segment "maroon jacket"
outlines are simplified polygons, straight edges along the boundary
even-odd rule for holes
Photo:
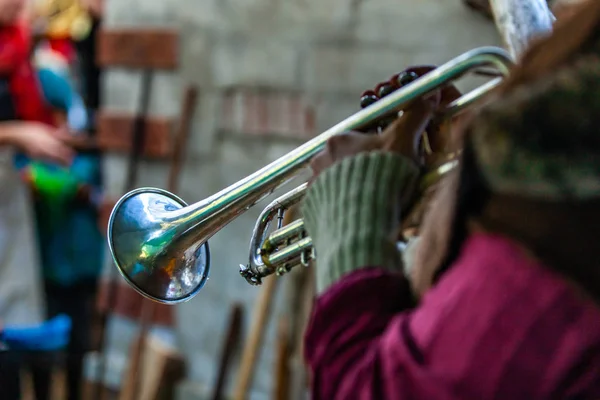
[[[371,399],[467,400],[504,399],[516,400],[555,399],[600,399],[600,308],[560,276],[527,257],[512,242],[497,236],[480,234],[470,238],[463,248],[462,256],[427,295],[416,309],[407,309],[410,299],[408,284],[401,276],[383,269],[371,268],[350,273],[324,293],[317,301],[305,340],[305,355],[312,371],[312,393],[314,399],[332,400]]]

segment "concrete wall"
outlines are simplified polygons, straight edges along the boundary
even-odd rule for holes
[[[476,46],[499,44],[494,25],[466,9],[459,0],[107,0],[106,27],[157,26],[178,27],[182,38],[181,67],[177,74],[160,74],[155,78],[151,107],[153,114],[178,115],[184,85],[194,82],[201,90],[179,195],[189,202],[197,201],[240,179],[290,150],[310,137],[356,111],[360,94],[409,65],[441,63]],[[211,240],[212,270],[210,281],[200,294],[190,302],[177,307],[178,331],[175,340],[190,361],[189,380],[200,385],[212,383],[230,305],[234,300],[247,303],[246,329],[252,304],[260,289],[247,285],[237,273],[238,265],[246,262],[249,236],[256,217],[263,207],[257,206],[226,227]],[[135,111],[139,89],[139,73],[115,69],[105,75],[104,107]],[[266,346],[256,376],[252,399],[269,398],[274,346]],[[119,197],[126,163],[122,157],[113,155],[106,159],[109,192]],[[138,185],[165,187],[167,171],[163,164],[144,162]],[[125,351],[130,334],[124,326],[113,331],[117,348]],[[182,390],[182,398],[192,398],[194,383]],[[274,339],[274,329],[271,325],[267,341]]]

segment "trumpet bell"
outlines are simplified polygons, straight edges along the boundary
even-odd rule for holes
[[[210,255],[207,241],[193,244],[183,250],[178,246],[170,245],[183,237],[182,225],[172,220],[173,213],[188,206],[185,202],[173,194],[160,189],[150,188],[141,188],[128,193],[119,200],[111,213],[108,225],[108,241],[114,261],[120,273],[129,284],[142,295],[160,303],[173,304],[185,301],[194,296],[201,289],[208,279],[210,266]]]

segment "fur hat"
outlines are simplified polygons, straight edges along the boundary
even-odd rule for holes
[[[493,192],[550,201],[581,201],[600,197],[600,56],[588,53],[569,66],[563,67],[531,84],[518,86],[482,110],[474,119],[468,130],[473,133],[469,136],[481,172]]]

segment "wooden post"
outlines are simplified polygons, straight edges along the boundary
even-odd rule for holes
[[[283,315],[279,319],[278,329],[276,343],[276,355],[274,377],[274,384],[272,398],[274,400],[289,400],[289,395],[290,367],[289,363],[291,354],[291,336],[289,320],[294,318],[294,316]]]
[[[220,400],[224,398],[223,392],[230,367],[233,354],[239,344],[241,336],[243,312],[243,306],[239,303],[235,303],[231,310],[230,320],[228,326],[228,332],[223,343],[223,346],[217,372],[217,376],[215,384],[213,387],[212,400]]]
[[[269,276],[263,280],[263,282],[258,300],[255,304],[254,311],[252,315],[252,322],[250,334],[244,346],[238,378],[234,394],[234,400],[246,400],[254,375],[254,368],[260,353],[266,328],[269,322],[272,305],[275,295],[277,286],[279,279],[275,276]]]
[[[151,29],[102,29],[98,37],[98,44],[96,57],[98,65],[104,67],[120,67],[134,69],[141,69],[145,71],[144,80],[148,81],[152,70],[176,70],[178,63],[178,42],[179,36],[177,32],[169,29]],[[142,140],[150,130],[146,113],[149,108],[149,94],[142,93],[141,104],[138,115],[122,116],[122,118],[112,119],[112,123],[119,122],[122,127],[126,127],[125,131],[130,135],[129,139],[136,138],[140,140],[122,140],[123,135],[114,129],[107,129],[107,120],[104,116],[104,111],[100,109],[97,137],[100,147],[108,150],[113,142],[125,145],[126,150],[130,152],[130,162],[128,186],[134,186],[136,165],[139,157],[146,154],[148,140]],[[99,356],[97,386],[94,392],[94,398],[99,399],[102,392],[102,385],[105,373],[105,353],[108,346],[105,333],[109,315],[118,305],[119,290],[118,277],[115,273],[116,269],[110,268],[106,289],[109,293],[103,293],[102,286],[100,296],[104,295],[107,299],[106,309],[101,314],[99,346]],[[171,132],[167,129],[156,129],[152,132],[158,133],[162,140],[153,139],[149,143],[166,143]],[[154,309],[146,310],[146,315],[154,316]],[[157,153],[164,153],[164,146],[159,146]],[[150,84],[147,81],[144,87],[149,90]],[[154,124],[163,128],[168,124]]]

